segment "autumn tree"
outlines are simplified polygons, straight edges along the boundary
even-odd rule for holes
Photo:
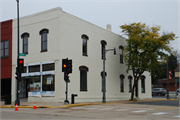
[[[148,27],[146,24],[138,22],[140,23],[134,23],[127,25],[126,24],[119,27],[121,28],[123,33],[128,37],[126,40],[127,45],[125,46],[124,47],[124,59],[126,63],[127,67],[127,72],[131,70],[132,70],[134,81],[133,88],[132,86],[131,99],[129,100],[133,100],[134,95],[134,91],[136,88],[136,97],[138,97],[138,87],[137,83],[141,76],[145,71],[152,73],[154,69],[158,69],[157,64],[161,61],[165,60],[166,59],[168,55],[166,54],[171,53],[171,48],[169,47],[170,41],[173,41],[176,37],[174,33],[173,32],[169,33],[164,33],[160,36],[160,26],[158,26]]]

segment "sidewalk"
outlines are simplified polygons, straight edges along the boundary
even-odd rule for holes
[[[68,104],[61,103],[55,102],[36,102],[36,107],[39,108],[55,108],[70,107],[80,106],[91,105],[109,104],[118,103],[123,103],[138,102],[142,102],[157,101],[161,101],[176,100],[180,100],[178,99],[172,99],[156,98],[152,98],[150,99],[143,100],[133,101],[126,100],[120,101],[107,101],[106,103],[98,102],[84,103]],[[19,104],[18,108],[33,108],[34,106],[34,102],[20,102],[20,106]],[[14,103],[15,102],[11,102],[11,104],[9,105],[5,105],[5,102],[3,101],[1,101],[1,108],[14,108],[16,107]]]

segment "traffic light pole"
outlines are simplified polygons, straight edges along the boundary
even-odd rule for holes
[[[105,62],[106,56],[106,52],[110,51],[114,51],[114,56],[116,53],[116,49],[114,48],[115,49],[111,49],[105,50],[105,46],[103,49],[103,93],[102,102],[105,103],[106,103],[106,93],[105,95],[106,89],[106,84],[105,71]]]
[[[67,98],[68,94],[68,82],[66,80],[66,92],[65,90],[66,97],[66,101],[65,99],[64,104],[69,104],[69,102]]]
[[[169,73],[168,70],[169,72],[168,67],[168,60],[167,62],[167,99],[169,99]]]
[[[17,1],[17,67],[20,67],[18,66],[19,54],[19,0],[15,0]],[[20,74],[20,77],[16,77],[18,78],[17,81],[17,86],[16,95],[15,106],[16,104],[20,105],[19,94],[18,96],[19,86],[19,80],[21,76]]]

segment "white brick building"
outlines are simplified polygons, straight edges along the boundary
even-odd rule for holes
[[[25,73],[22,74],[23,78],[20,83],[20,97],[27,97],[29,102],[30,101],[64,102],[65,98],[65,86],[64,75],[62,71],[62,59],[68,58],[73,60],[73,71],[70,75],[70,82],[68,85],[68,98],[70,101],[71,94],[79,94],[76,98],[76,102],[102,101],[102,78],[101,73],[103,70],[102,49],[103,43],[106,49],[111,49],[116,48],[117,54],[113,56],[113,51],[106,53],[106,101],[119,100],[130,100],[129,83],[128,77],[133,73],[126,73],[126,67],[124,63],[120,63],[120,46],[125,46],[125,38],[111,32],[109,24],[107,27],[109,29],[104,29],[65,12],[60,7],[20,18],[20,53],[27,53],[26,57],[20,56],[20,58],[24,58],[25,66]],[[17,20],[13,19],[13,39],[12,82],[12,101],[16,100],[16,85],[15,74],[17,59]],[[151,78],[148,72],[143,73],[146,77],[143,89],[145,93],[141,93],[141,80],[139,80],[139,97],[143,99],[147,98],[151,98]],[[124,76],[123,83],[121,83],[120,76]]]

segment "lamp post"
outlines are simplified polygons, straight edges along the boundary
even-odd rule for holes
[[[20,67],[18,66],[19,54],[19,0],[15,0],[17,1],[17,67]],[[20,105],[20,102],[18,94],[19,88],[19,78],[18,76],[17,83],[17,88],[16,95],[15,106],[16,104]]]
[[[105,46],[103,49],[103,95],[102,102],[105,103],[106,103],[106,97],[105,93],[106,89],[105,84],[106,83],[105,76],[105,60],[106,56],[105,58],[106,52],[110,51],[114,51],[114,55],[116,55],[116,49],[114,48],[115,49],[111,49],[105,50]]]

